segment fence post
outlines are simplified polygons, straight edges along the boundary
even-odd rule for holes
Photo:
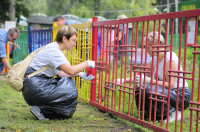
[[[97,52],[98,36],[98,26],[93,26],[93,23],[92,24],[92,60],[96,62],[97,60]],[[96,78],[97,74],[96,74],[97,72],[96,68],[92,71],[95,72],[91,74],[94,75],[95,75],[95,80],[94,78],[91,82],[91,91],[90,100],[91,102],[95,102],[96,100]],[[93,22],[96,22],[97,22],[97,17],[93,17]]]
[[[7,54],[7,58],[9,64],[10,56],[10,50],[11,52],[10,47],[10,42],[11,44],[10,40],[7,44],[7,49],[6,47]],[[7,73],[9,69],[6,67],[6,73]]]
[[[32,51],[31,48],[32,50],[32,38],[31,33],[32,27],[29,27],[28,29],[29,35],[28,39],[29,37],[29,53],[33,52]]]
[[[10,41],[9,41],[6,46],[7,59],[8,63],[9,63],[9,59],[10,51],[10,46],[9,48]],[[7,74],[8,70],[8,69],[5,65],[5,74]]]
[[[6,45],[5,49],[6,48],[7,59],[9,63],[9,54],[10,50],[9,49],[9,41]],[[0,74],[7,74],[8,70],[6,66],[5,66],[3,70]]]
[[[56,38],[57,30],[56,26],[57,28],[57,22],[53,22],[53,37],[52,42],[54,42]]]

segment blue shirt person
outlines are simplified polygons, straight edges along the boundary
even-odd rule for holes
[[[57,22],[57,26],[70,25],[77,24],[81,24],[81,22],[74,20],[65,20],[67,19],[62,16],[63,15],[58,14],[54,17],[53,22]]]
[[[8,41],[13,42],[18,38],[19,34],[19,29],[17,28],[12,28],[8,30],[8,31],[4,29],[0,29],[0,73],[1,73],[5,66],[9,69],[11,69],[11,67],[8,61],[7,61],[6,46],[6,45]]]
[[[81,22],[74,20],[66,20],[65,23],[65,25],[70,25],[77,24],[81,24]]]

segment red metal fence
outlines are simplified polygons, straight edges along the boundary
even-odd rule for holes
[[[200,17],[200,9],[187,11],[170,13],[116,20],[99,22],[93,22],[93,60],[95,60],[97,65],[96,72],[96,80],[92,81],[91,97],[90,104],[104,111],[118,116],[134,123],[155,131],[199,131],[200,93],[200,30],[198,26]],[[169,119],[171,114],[172,104],[173,100],[170,99],[170,93],[172,88],[176,88],[175,104],[176,102],[174,120],[171,124]],[[184,111],[184,105],[186,105],[185,98],[187,87],[186,81],[191,92],[191,100],[188,108]],[[151,32],[153,32],[153,38],[152,53],[150,56],[147,49],[150,40],[144,38]],[[161,44],[161,37],[158,35],[158,43],[156,44],[156,31],[165,38],[164,45]],[[142,81],[143,77],[141,76],[151,74],[151,79],[149,84],[146,78]],[[177,57],[176,68],[174,71],[173,53],[175,53]],[[136,85],[136,76],[140,76],[140,82]],[[158,117],[157,108],[161,108],[161,116]],[[166,62],[167,54],[170,56],[169,63]],[[149,92],[147,96],[146,86],[149,85]],[[179,34],[179,38],[175,40],[173,36]],[[157,91],[159,86],[162,87],[162,92]],[[176,47],[173,47],[173,42],[180,46]],[[169,85],[173,82],[178,82],[173,86]],[[164,54],[163,60],[156,59],[161,57]],[[161,61],[164,61],[163,66],[159,65]],[[185,42],[182,42],[183,33]],[[179,85],[182,80],[183,86]],[[128,79],[133,80],[126,83]],[[178,120],[180,114],[182,119]],[[151,67],[147,64],[151,62]],[[168,112],[165,117],[164,112]],[[170,70],[165,71],[166,67]],[[162,79],[159,78],[163,73]],[[98,45],[98,36],[100,40]],[[163,68],[160,71],[159,67]],[[145,100],[148,98],[149,102]]]

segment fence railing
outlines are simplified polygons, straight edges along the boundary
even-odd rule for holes
[[[29,53],[30,53],[42,46],[52,42],[52,29],[35,30],[31,30],[30,28],[29,33]]]
[[[29,51],[29,41],[28,39],[29,35],[28,31],[20,31],[20,35],[17,40],[13,43],[12,51],[11,51],[13,55],[12,56],[13,61],[12,64],[15,64],[19,62],[25,58],[27,55],[28,57]]]
[[[200,93],[199,75],[200,63],[200,53],[199,51],[200,45],[197,45],[197,36],[199,35],[198,24],[200,13],[200,9],[187,11],[170,13],[125,19],[109,21],[97,22],[93,22],[93,35],[96,39],[92,42],[97,50],[97,35],[99,31],[101,40],[100,57],[94,57],[97,65],[96,68],[96,80],[94,83],[92,89],[96,92],[91,96],[90,104],[104,111],[118,116],[142,126],[155,131],[199,131]],[[150,32],[154,32],[154,36],[152,50],[152,55],[149,55],[147,49],[149,40],[144,40],[145,36]],[[170,88],[165,88],[167,83],[171,84],[173,76],[177,80],[177,84],[174,86],[176,95],[174,100],[172,100],[173,95],[170,95],[171,91]],[[191,93],[191,99],[189,107],[185,110],[184,106],[186,105],[186,84],[186,80]],[[172,54],[174,49],[174,45],[178,46],[177,47],[175,52],[178,59],[176,63],[177,70],[172,70]],[[160,45],[160,37],[158,37],[158,43],[156,46],[155,33],[156,31],[163,34],[165,39],[164,45]],[[168,64],[165,61],[161,67],[160,62],[161,63],[159,59],[151,59],[157,56],[157,58],[164,56],[162,61],[166,59],[167,54],[171,56]],[[149,85],[145,83],[147,80],[142,81],[142,74],[144,75],[151,74],[151,81]],[[175,32],[175,28],[179,28],[178,32],[179,36],[176,44],[173,45]],[[188,42],[188,36],[193,30],[193,36],[189,36],[194,40],[192,44]],[[140,78],[139,86],[136,86],[135,80],[137,73]],[[173,116],[175,120],[172,124],[168,119],[172,116],[171,110],[174,114]],[[178,19],[179,27],[175,27],[175,20]],[[189,28],[188,23],[192,22],[193,26]],[[122,32],[122,39],[120,40],[119,32]],[[127,27],[131,25],[132,29],[130,32]],[[179,85],[179,81],[183,81],[183,85]],[[151,62],[151,67],[147,64]],[[169,71],[164,70],[168,67]],[[142,35],[138,33],[142,31]],[[132,37],[129,39],[130,33]],[[141,42],[137,41],[141,38]],[[181,40],[184,39],[184,44]],[[129,79],[133,81],[126,81]],[[179,120],[179,116],[182,118]]]

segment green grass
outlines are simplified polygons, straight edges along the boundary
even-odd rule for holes
[[[76,111],[71,119],[63,120],[56,120],[44,121],[38,120],[30,113],[30,109],[31,107],[26,104],[21,93],[22,92],[17,92],[12,89],[6,82],[5,75],[0,75],[0,120],[0,131],[3,132],[50,132],[54,131],[61,132],[77,132],[81,131],[96,132],[103,132],[107,131],[114,132],[116,131],[121,132],[129,130],[134,131],[142,131],[139,126],[136,125],[127,121],[114,116],[114,117],[109,116],[109,114],[98,111],[98,109],[91,106],[79,100]]]

